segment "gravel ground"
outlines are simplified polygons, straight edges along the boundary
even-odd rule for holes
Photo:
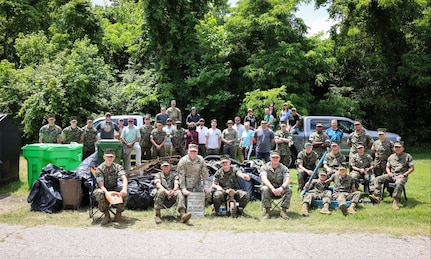
[[[262,233],[250,232],[240,233],[221,231],[204,232],[200,231],[184,231],[154,230],[143,232],[134,231],[113,225],[109,227],[74,228],[47,225],[28,228],[12,225],[0,224],[0,258],[137,258],[236,258],[347,258],[413,258],[418,259],[431,257],[430,247],[431,243],[429,237],[417,237],[395,238],[380,234],[375,235],[367,234],[319,234],[275,232]]]

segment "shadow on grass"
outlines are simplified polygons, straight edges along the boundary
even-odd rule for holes
[[[18,191],[19,189],[23,187],[24,183],[19,180],[12,182],[0,187],[0,194],[5,194],[10,195],[7,193],[10,193]],[[4,195],[0,195],[0,199],[5,197],[4,196]]]

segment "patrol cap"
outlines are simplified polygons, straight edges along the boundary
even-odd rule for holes
[[[191,151],[198,151],[198,145],[194,144],[189,144],[188,150],[189,149]]]
[[[323,127],[323,124],[320,122],[319,121],[316,125],[316,127]]]
[[[358,145],[356,147],[357,149],[362,148],[364,148],[364,145],[362,143],[358,143]]]
[[[359,120],[355,120],[354,123],[354,125],[361,125],[361,121]]]
[[[164,166],[168,166],[171,164],[167,161],[165,160],[161,162],[161,166],[163,167]]]
[[[77,117],[76,116],[72,116],[70,119],[70,122],[74,122],[73,121],[77,122]]]
[[[48,117],[48,119],[55,119],[55,115],[53,114],[49,114]]]
[[[304,148],[311,147],[312,147],[312,143],[310,142],[306,142],[304,146],[306,147]]]
[[[104,155],[107,156],[115,156],[115,151],[112,149],[107,149],[105,150],[104,151]]]
[[[384,128],[378,128],[377,130],[379,135],[384,134],[386,133],[386,129]]]
[[[278,151],[274,150],[270,152],[270,156],[273,157],[277,156],[280,157],[280,155]]]
[[[324,175],[327,176],[327,173],[323,170],[319,170],[318,174],[320,175]]]
[[[338,170],[341,171],[345,171],[348,169],[344,166],[342,165],[338,167]]]
[[[228,154],[224,154],[220,156],[220,161],[222,162],[226,161],[230,161],[230,156]]]
[[[144,118],[145,119],[151,119],[151,116],[148,114],[146,114]]]
[[[404,146],[404,142],[402,141],[397,141],[394,143],[394,147],[403,147]]]
[[[333,146],[338,146],[338,143],[336,141],[332,141],[330,145]]]

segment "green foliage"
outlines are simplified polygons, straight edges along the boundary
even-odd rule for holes
[[[15,47],[17,55],[20,59],[21,67],[33,65],[37,65],[46,62],[53,54],[53,46],[48,42],[48,38],[46,36],[42,31],[37,33],[33,33],[26,35],[20,33],[17,38],[15,42]]]

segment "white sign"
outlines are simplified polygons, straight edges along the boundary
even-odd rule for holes
[[[200,218],[204,217],[205,201],[205,193],[203,192],[190,192],[188,196],[186,197],[187,201],[187,212],[192,214],[192,218]]]

